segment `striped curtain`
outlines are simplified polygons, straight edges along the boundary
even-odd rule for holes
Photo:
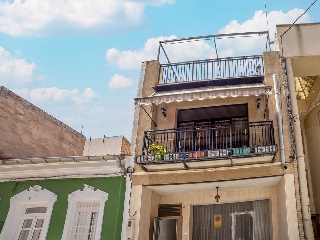
[[[207,205],[193,206],[193,240],[266,240],[270,239],[269,205],[269,200],[259,200],[255,201]]]

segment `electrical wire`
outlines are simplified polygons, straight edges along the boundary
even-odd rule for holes
[[[307,11],[319,0],[315,0],[305,11],[305,12],[300,15],[291,25],[280,37],[281,39],[293,26],[301,17],[307,13]]]
[[[142,104],[141,106],[142,108],[151,120],[154,124],[155,126],[156,128],[157,126],[157,125],[155,121],[154,121],[150,115],[143,106]]]

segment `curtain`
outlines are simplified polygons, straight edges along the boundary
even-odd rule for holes
[[[242,202],[236,203],[231,203],[208,205],[193,206],[193,240],[229,240],[227,239],[236,240],[270,240],[269,207],[269,200],[259,200],[257,201]]]

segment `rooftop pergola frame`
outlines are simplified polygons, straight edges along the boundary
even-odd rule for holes
[[[213,35],[201,36],[185,38],[173,39],[169,40],[159,41],[157,60],[160,61],[161,52],[162,53],[163,53],[166,59],[168,64],[172,63],[169,56],[167,51],[166,50],[166,46],[170,44],[183,44],[191,42],[202,41],[212,41],[215,50],[216,58],[219,59],[220,53],[219,55],[219,51],[217,47],[217,40],[243,38],[265,37],[265,47],[266,51],[270,51],[271,49],[270,45],[271,45],[270,39],[268,31],[261,31],[259,32],[247,32],[239,33],[221,34]]]

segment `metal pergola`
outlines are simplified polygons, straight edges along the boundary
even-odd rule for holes
[[[218,60],[219,56],[219,55],[216,41],[219,40],[235,38],[248,38],[265,36],[266,37],[265,44],[266,51],[271,50],[270,44],[271,45],[270,39],[268,31],[261,31],[259,32],[248,32],[238,33],[222,34],[212,35],[202,36],[183,38],[160,41],[159,42],[157,60],[160,61],[161,50],[162,51],[168,63],[171,63],[168,54],[166,50],[166,45],[171,44],[187,43],[188,42],[202,41],[204,40],[208,41],[212,40],[217,58]]]

